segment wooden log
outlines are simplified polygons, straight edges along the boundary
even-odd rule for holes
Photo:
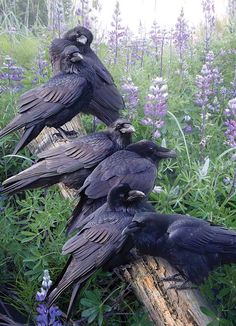
[[[144,257],[139,259],[129,267],[121,270],[121,275],[125,281],[131,283],[133,289],[137,297],[144,305],[154,325],[163,326],[206,326],[212,319],[201,312],[200,307],[203,306],[211,309],[202,297],[198,290],[184,290],[178,291],[173,289],[167,290],[172,282],[160,282],[161,278],[178,273],[167,262],[162,259],[157,259],[150,257]],[[30,150],[36,154],[51,147],[60,145],[62,141],[55,141],[55,137],[53,137],[54,129],[46,129],[30,144]],[[72,121],[63,126],[64,129],[77,131],[82,135],[86,133],[79,117],[75,117]],[[63,184],[59,186],[63,196],[72,199],[76,193],[66,188]]]

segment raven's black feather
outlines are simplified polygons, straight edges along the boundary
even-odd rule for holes
[[[153,207],[144,200],[145,195],[140,191],[132,190],[126,183],[112,189],[108,196],[107,202],[103,206],[93,213],[92,217],[88,218],[88,222],[79,233],[66,242],[63,248],[63,254],[69,254],[71,255],[67,264],[55,283],[50,289],[48,293],[48,301],[50,306],[71,284],[76,283],[83,284],[94,272],[103,267],[110,266],[118,263],[116,259],[113,264],[113,258],[116,258],[122,251],[122,256],[119,260],[119,263],[122,264],[123,258],[128,253],[132,246],[129,240],[126,236],[122,236],[122,231],[131,221],[136,212],[149,210]],[[77,288],[71,298],[73,303],[77,293]],[[70,309],[72,309],[73,304],[70,304]]]
[[[6,180],[3,184],[4,185],[3,192],[11,195],[19,191],[41,187],[46,187],[61,182],[70,188],[78,189],[82,186],[84,181],[98,164],[104,159],[120,149],[124,148],[131,143],[131,135],[134,130],[130,122],[124,119],[117,119],[107,130],[83,136],[66,144],[62,145],[39,154],[39,162],[38,162],[29,168]]]
[[[149,213],[146,212],[135,215],[134,219],[124,232],[127,235],[132,235],[135,247],[143,254],[162,257],[175,267],[187,280],[199,285],[206,279],[211,271],[222,264],[231,263],[236,263],[236,232],[220,226],[213,225],[209,222],[196,218],[177,214],[173,215]]]
[[[125,105],[122,97],[114,83],[114,81],[109,71],[105,67],[101,61],[90,47],[93,39],[93,34],[86,28],[81,26],[77,26],[70,30],[64,35],[62,39],[55,39],[53,40],[49,50],[53,67],[55,72],[58,72],[60,68],[59,63],[60,54],[68,44],[72,44],[78,47],[80,51],[83,55],[86,62],[93,67],[96,73],[96,86],[94,90],[93,98],[89,105],[90,110],[98,112],[97,117],[106,124],[108,125],[119,117],[119,111],[123,109]],[[83,43],[80,37],[84,38]]]
[[[176,156],[175,152],[159,146],[152,142],[143,140],[127,146],[125,150],[118,151],[101,162],[88,177],[85,181],[80,191],[82,197],[82,201],[78,203],[72,215],[71,223],[77,226],[82,224],[85,217],[93,211],[105,201],[108,193],[111,188],[122,183],[126,183],[133,189],[138,189],[147,194],[151,192],[154,186],[158,164],[161,159],[166,158],[174,157]],[[69,231],[73,231],[72,227]]]

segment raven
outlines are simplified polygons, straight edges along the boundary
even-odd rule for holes
[[[64,183],[69,188],[79,189],[83,184],[85,180],[96,166],[104,159],[118,150],[122,149],[131,143],[132,138],[132,134],[135,130],[129,121],[120,118],[109,126],[110,127],[103,131],[79,137],[79,138],[68,143],[52,149],[47,150],[39,155],[39,162],[14,176],[9,178],[2,183],[4,187],[2,192],[10,195],[23,190],[41,187],[47,187],[60,182]]]
[[[65,47],[71,44],[77,46],[85,61],[94,68],[96,75],[96,87],[95,87],[92,100],[89,105],[90,110],[98,112],[97,117],[108,125],[119,117],[119,111],[123,109],[125,105],[122,97],[118,90],[110,73],[90,47],[93,40],[93,34],[85,27],[79,25],[70,30],[64,35],[62,39],[55,39],[53,40],[49,50],[53,67],[55,72],[59,72],[59,60],[61,52],[63,51]]]
[[[124,235],[131,235],[135,246],[141,254],[147,254],[153,256],[158,256],[165,259],[178,270],[181,275],[185,278],[186,282],[190,281],[197,285],[202,284],[212,270],[221,265],[231,263],[236,263],[236,232],[220,226],[214,225],[207,221],[193,217],[178,214],[172,215],[148,212],[136,214],[130,224],[123,232]]]
[[[128,145],[125,150],[118,151],[101,162],[88,177],[85,181],[79,192],[81,197],[80,201],[73,212],[68,225],[68,231],[71,232],[79,225],[83,222],[84,218],[89,215],[105,202],[107,194],[111,188],[121,183],[126,183],[133,189],[138,189],[147,194],[151,192],[154,186],[158,164],[161,159],[167,158],[176,157],[175,151],[158,146],[154,142],[143,140],[138,142]]]
[[[28,91],[21,96],[19,102],[20,112],[5,128],[0,131],[0,138],[12,132],[20,129],[24,127],[24,132],[14,151],[14,155],[21,149],[38,136],[45,126],[58,128],[70,120],[76,115],[81,112],[98,116],[96,109],[93,111],[87,107],[91,100],[95,84],[95,73],[93,68],[83,60],[83,56],[79,52],[78,48],[74,46],[70,46],[65,48],[60,57],[61,72],[56,75],[43,85]]]
[[[121,184],[110,190],[107,199],[107,203],[94,212],[93,216],[80,232],[67,241],[63,248],[62,253],[71,255],[64,269],[50,289],[48,293],[48,301],[49,305],[53,304],[56,299],[73,283],[77,283],[72,295],[68,311],[69,315],[78,293],[79,286],[84,282],[96,271],[101,268],[106,268],[112,266],[122,264],[123,259],[132,247],[132,243],[129,241],[129,237],[122,236],[122,232],[127,225],[131,222],[136,212],[152,209],[152,206],[146,202],[145,194],[138,190],[133,190],[126,184]],[[120,260],[116,259],[121,255]]]

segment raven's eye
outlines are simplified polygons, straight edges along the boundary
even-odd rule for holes
[[[122,128],[121,127],[120,123],[119,125],[118,123],[116,127],[118,128],[116,129],[118,129]]]

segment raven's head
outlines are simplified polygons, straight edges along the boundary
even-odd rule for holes
[[[131,122],[125,119],[121,118],[119,118],[109,126],[109,130],[114,138],[116,138],[114,140],[118,143],[120,148],[124,148],[132,142],[132,135],[135,131],[135,129],[132,125]]]
[[[118,207],[116,208],[122,207],[126,207],[136,202],[140,202],[146,197],[144,193],[142,191],[136,190],[132,190],[130,186],[128,184],[124,183],[125,184],[120,184],[112,188],[109,193],[107,199],[108,204],[112,207]]]
[[[93,35],[90,30],[80,25],[79,25],[74,28],[70,30],[64,34],[63,38],[72,42],[76,42],[78,46],[88,45],[89,47],[93,40]]]
[[[128,146],[127,145],[127,150],[135,152],[140,155],[140,156],[151,160],[156,163],[157,163],[162,159],[171,158],[175,158],[177,153],[173,150],[172,150],[159,146],[153,142],[151,141],[146,140],[142,140],[140,141],[135,143]]]
[[[158,256],[158,240],[162,237],[165,232],[158,221],[158,215],[152,212],[142,212],[136,213],[131,223],[123,230],[122,235],[132,237],[133,245],[138,249],[141,254],[146,254],[154,256]]]
[[[140,213],[136,213],[130,224],[124,229],[123,233],[126,234],[133,234],[141,232],[145,232],[147,230],[153,230],[157,228],[158,228],[158,220],[157,214],[156,214],[152,212],[142,212]],[[148,231],[147,231],[148,233],[150,232]]]
[[[81,61],[83,60],[83,56],[81,54],[79,50],[76,46],[72,45],[68,46],[66,46],[62,53],[61,52],[60,61],[60,65],[61,71],[68,72],[73,72],[73,66],[77,64]]]

